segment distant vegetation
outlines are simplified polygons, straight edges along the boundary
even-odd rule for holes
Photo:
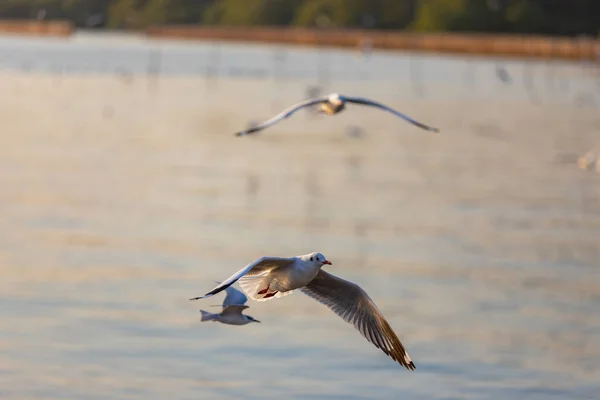
[[[193,24],[239,26],[318,26],[323,27],[428,31],[474,31],[563,35],[585,35],[598,36],[600,29],[600,0],[0,0],[0,18],[70,19],[78,26],[102,28],[137,29],[156,24]]]

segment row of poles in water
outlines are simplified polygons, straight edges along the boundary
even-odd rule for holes
[[[600,107],[600,57],[596,62],[582,59],[578,65],[571,63],[567,64],[550,60],[546,62],[521,62],[519,66],[511,65],[508,61],[498,60],[493,71],[487,68],[486,73],[495,76],[489,77],[508,87],[521,84],[531,103],[541,103],[545,95],[566,97],[572,95],[573,104],[577,107]],[[271,51],[271,69],[237,66],[224,68],[222,61],[223,46],[215,43],[205,54],[205,63],[197,69],[198,75],[204,76],[207,90],[215,90],[221,77],[243,76],[265,79],[271,77],[278,87],[291,77],[288,67],[288,50],[279,46]],[[331,54],[327,49],[319,48],[316,55],[316,72],[309,73],[316,81],[306,86],[305,97],[310,98],[325,94],[331,86],[334,75],[332,71]],[[408,78],[413,96],[420,98],[427,97],[427,89],[426,64],[431,61],[420,56],[408,53]],[[161,75],[168,73],[165,67],[165,53],[159,48],[149,49],[145,73],[149,92],[156,92],[159,88]],[[466,57],[464,62],[463,83],[471,92],[476,91],[478,86],[478,77],[481,73],[478,67],[479,61],[473,57]],[[367,42],[361,44],[358,55],[362,59],[358,66],[360,71],[348,71],[356,74],[353,78],[360,81],[366,77],[372,52],[371,45]],[[579,166],[585,169],[596,168],[600,173],[600,148],[592,148],[578,160]],[[77,67],[65,65],[60,68],[49,68],[58,76],[73,73],[98,72],[103,73],[110,72],[107,67],[104,71],[81,65]],[[133,83],[140,71],[130,70],[124,67],[116,67],[113,72],[124,84],[129,85]],[[585,89],[571,87],[570,81],[571,77],[589,79],[590,85],[585,85]],[[346,132],[357,139],[364,133],[359,126],[350,126]],[[36,67],[30,62],[22,62],[21,69],[27,71]],[[273,112],[280,109],[286,105],[273,101]],[[545,82],[543,86],[539,86],[540,78]],[[570,71],[567,75],[565,68]]]
[[[507,86],[522,84],[532,102],[542,101],[541,87],[536,84],[541,76],[545,84],[545,90],[550,94],[566,94],[570,91],[569,77],[562,73],[562,64],[551,59],[544,64],[537,62],[523,62],[519,68],[507,66],[507,62],[498,60],[494,70],[495,79]],[[240,66],[222,67],[222,45],[216,43],[206,52],[204,64],[196,69],[197,75],[203,75],[206,80],[207,89],[213,89],[221,77],[244,76],[265,79],[272,77],[276,83],[290,78],[287,74],[287,50],[279,47],[272,51],[272,61],[270,71],[265,68],[255,68]],[[307,89],[307,95],[316,95],[330,87],[332,79],[331,58],[328,50],[321,48],[317,51],[316,64],[316,75],[310,72],[307,76],[315,76],[315,83]],[[592,76],[595,88],[587,93],[581,93],[575,96],[575,105],[591,105],[600,102],[595,100],[596,96],[600,97],[600,54],[597,62],[586,60],[580,61],[580,75]],[[408,77],[415,97],[427,97],[425,67],[428,62],[418,55],[408,53]],[[164,69],[165,55],[159,47],[148,51],[146,70],[149,90],[154,90],[158,88],[161,75],[169,72]],[[478,60],[468,56],[465,60],[463,84],[470,90],[476,90],[478,84],[477,77],[479,73]],[[49,68],[51,72],[60,75],[74,73],[96,72],[103,73],[111,72],[107,66],[94,68],[84,64],[79,66],[69,65]],[[354,79],[360,80],[365,77],[372,51],[368,44],[359,48],[362,60]],[[140,72],[122,66],[114,68],[113,73],[126,84],[131,84]],[[30,61],[23,61],[19,67],[28,72],[36,67]],[[351,76],[352,71],[346,73]]]

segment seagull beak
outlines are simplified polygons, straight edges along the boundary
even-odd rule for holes
[[[328,260],[326,260],[322,263],[325,265],[332,265],[332,263]]]

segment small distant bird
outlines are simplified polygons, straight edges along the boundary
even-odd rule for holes
[[[586,170],[587,169],[596,169],[596,172],[600,173],[600,151],[597,152],[593,149],[578,158],[578,166],[582,169]]]
[[[232,325],[244,325],[253,322],[261,322],[250,316],[242,314],[242,310],[249,308],[249,306],[245,305],[247,298],[243,293],[231,286],[229,286],[225,289],[227,294],[223,302],[221,313],[211,313],[200,309],[201,315],[201,321],[215,321]]]
[[[399,339],[381,312],[365,291],[357,285],[321,270],[322,265],[333,265],[323,254],[314,252],[306,255],[288,258],[276,257],[263,257],[249,264],[203,296],[190,299],[195,300],[206,298],[228,289],[238,280],[241,287],[253,300],[264,301],[288,295],[296,289],[325,305],[343,319],[352,324],[364,337],[387,355],[409,370],[414,370],[415,366]]]
[[[333,115],[338,113],[345,109],[346,103],[351,103],[376,107],[389,112],[409,122],[410,123],[428,131],[439,132],[437,128],[431,127],[417,121],[393,109],[382,104],[368,99],[355,97],[348,97],[333,93],[323,97],[307,100],[290,107],[274,117],[261,124],[246,130],[234,134],[237,136],[242,136],[257,132],[270,126],[280,121],[289,117],[301,108],[319,105],[319,111],[329,115]]]

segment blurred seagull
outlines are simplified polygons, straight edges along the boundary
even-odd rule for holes
[[[352,324],[364,337],[387,355],[409,370],[414,370],[415,366],[399,339],[378,308],[365,291],[357,285],[321,270],[321,266],[333,264],[320,253],[311,253],[306,255],[288,258],[276,257],[263,257],[249,264],[203,296],[190,299],[195,300],[210,297],[228,288],[237,281],[246,294],[254,300],[263,301],[288,295],[296,289],[325,305],[344,320]]]
[[[368,99],[355,97],[348,97],[333,93],[323,97],[307,100],[292,106],[274,117],[261,124],[240,132],[236,133],[236,136],[242,136],[257,132],[270,126],[280,121],[289,117],[300,109],[315,105],[319,105],[319,111],[331,115],[338,113],[345,109],[346,103],[352,103],[376,107],[389,112],[409,122],[410,123],[428,131],[439,132],[437,128],[431,127],[417,121],[399,112],[380,103]]]
[[[229,286],[225,289],[227,294],[223,302],[221,313],[211,313],[200,309],[201,315],[201,321],[215,321],[232,325],[244,325],[253,322],[261,322],[250,316],[242,314],[242,310],[249,308],[249,306],[245,305],[247,298],[244,294],[232,286]]]

